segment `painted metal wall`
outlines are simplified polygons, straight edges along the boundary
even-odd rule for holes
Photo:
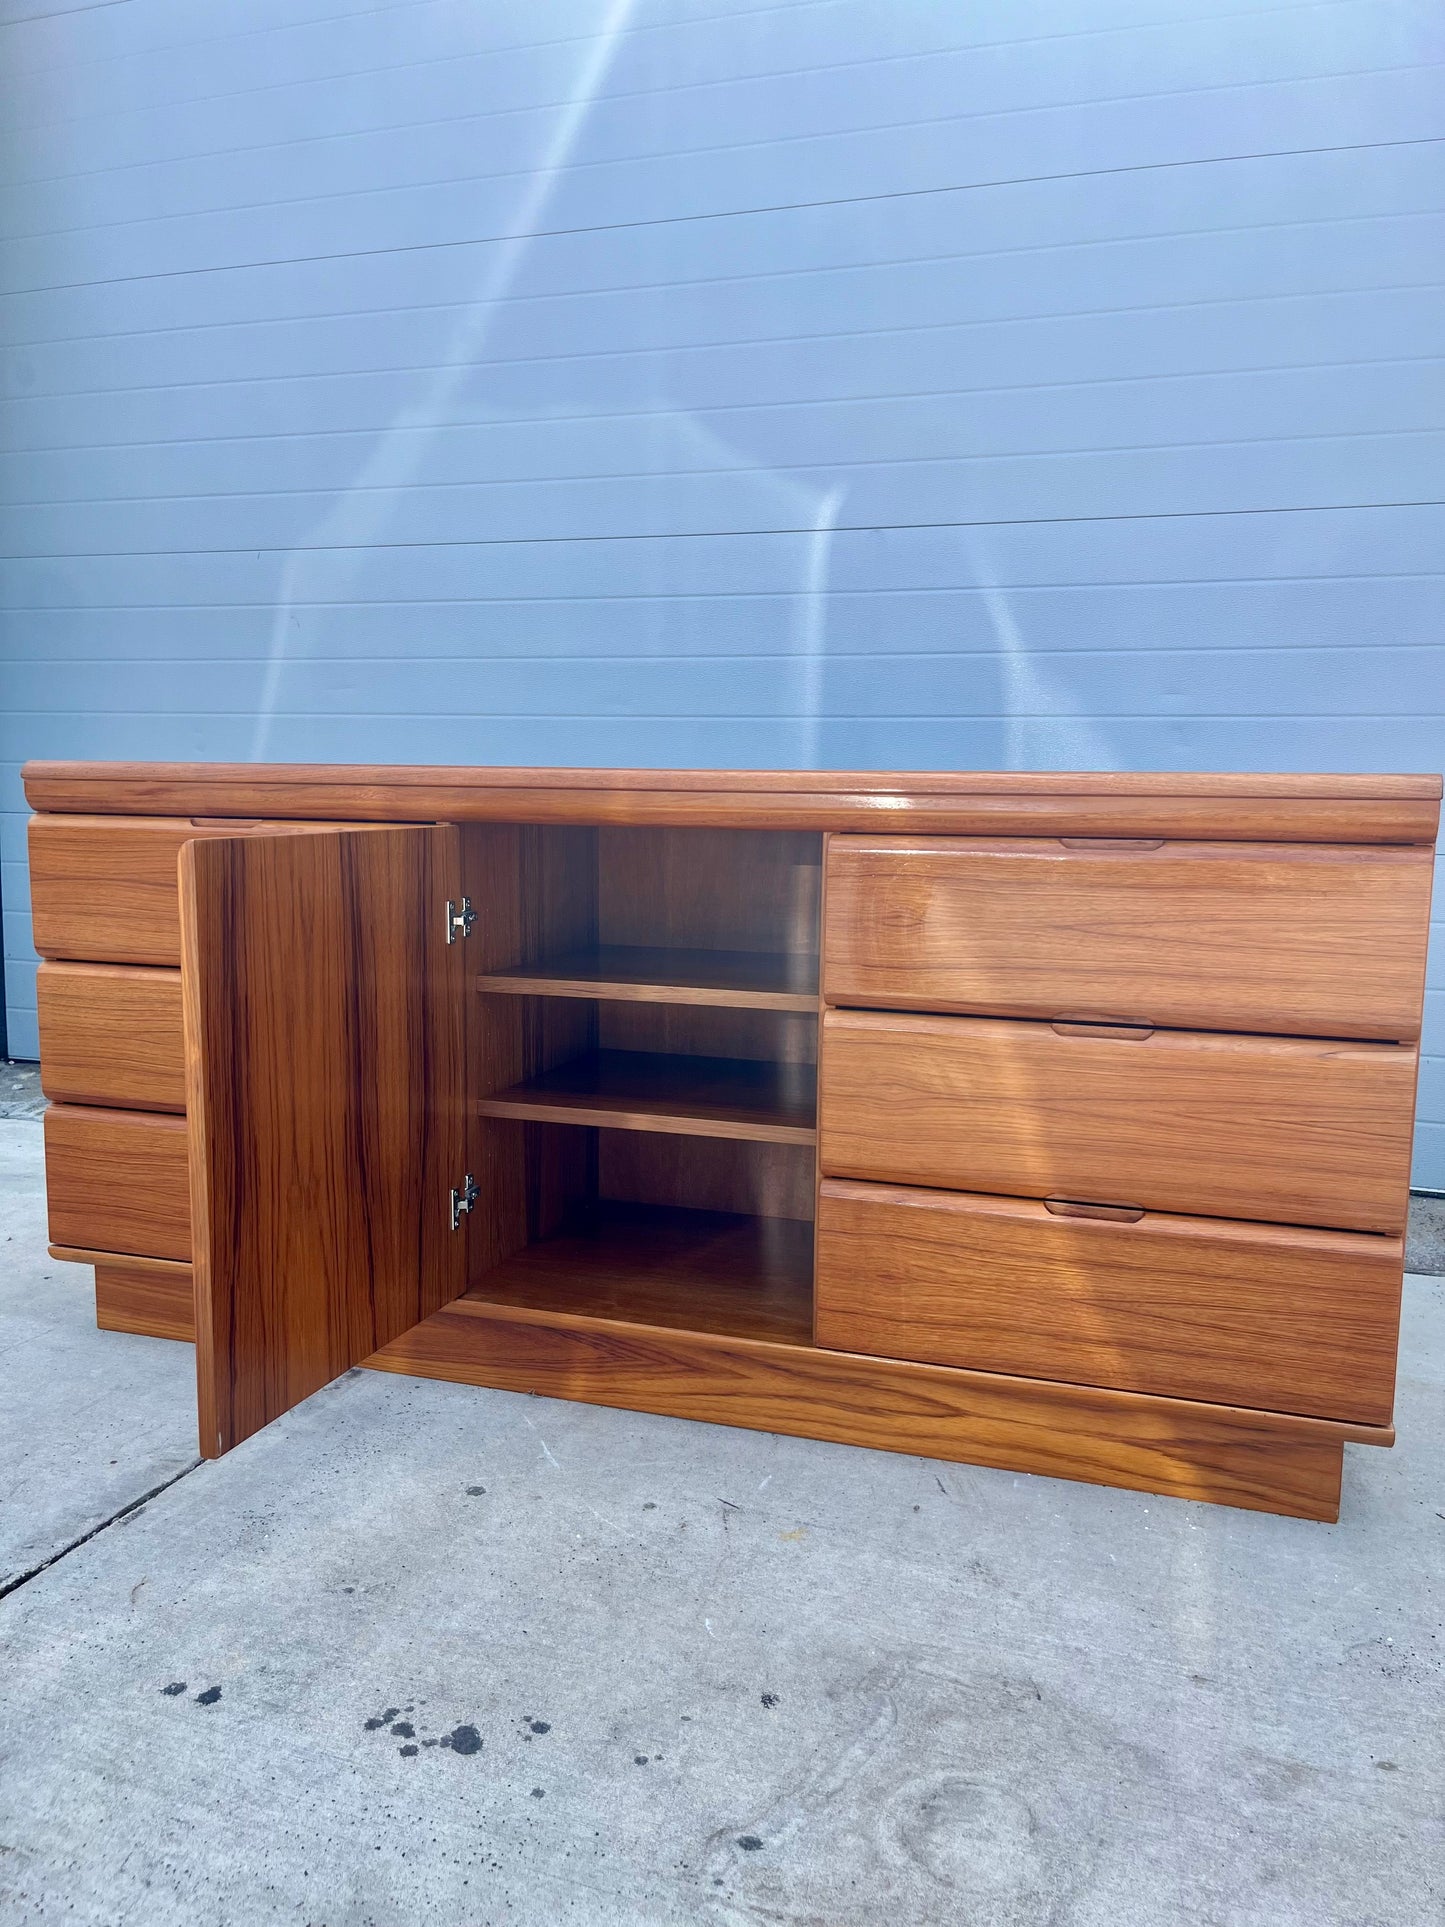
[[[0,299],[4,336],[4,893],[13,1050],[35,1049],[18,763],[27,755],[739,765],[1423,770],[1442,765],[1442,21],[1435,1],[1249,5],[1237,0],[773,0],[207,0],[0,0],[4,141]],[[1425,1072],[1419,1181],[1445,1186],[1445,1076],[1437,1053]],[[1445,1038],[1445,990],[1435,991],[1431,1037]]]

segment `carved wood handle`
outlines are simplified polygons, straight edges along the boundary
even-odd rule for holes
[[[1153,1035],[1155,1026],[1128,1019],[1058,1017],[1050,1021],[1050,1027],[1060,1036],[1081,1036],[1111,1039],[1142,1041]]]
[[[1128,1205],[1084,1202],[1059,1198],[1045,1198],[1043,1202],[1047,1210],[1055,1216],[1094,1219],[1126,1223],[1138,1222],[1145,1214],[1144,1207]]]

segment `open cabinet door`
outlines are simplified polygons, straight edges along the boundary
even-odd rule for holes
[[[449,943],[449,900],[460,901],[459,833],[453,828],[413,828],[199,840],[182,848],[180,872],[201,1452],[216,1457],[454,1298],[465,1289],[465,1234],[452,1228],[451,1192],[464,1174],[462,945]]]

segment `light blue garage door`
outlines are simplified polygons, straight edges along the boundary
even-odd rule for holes
[[[12,1050],[35,1051],[19,764],[27,756],[926,767],[1351,770],[1440,768],[1442,755],[1442,213],[1445,18],[1436,2],[1243,5],[1237,0],[773,0],[216,0],[2,1],[3,211],[4,883]],[[1445,1093],[1438,1054],[1425,1071],[1418,1180],[1445,1186]]]

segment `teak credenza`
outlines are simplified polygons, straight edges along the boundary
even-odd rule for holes
[[[1441,789],[1437,777],[770,773],[32,763],[27,769],[52,1253],[93,1264],[102,1327],[196,1340],[201,1449],[217,1456],[354,1364],[1321,1518],[1337,1518],[1344,1443],[1389,1444],[1431,871]]]

